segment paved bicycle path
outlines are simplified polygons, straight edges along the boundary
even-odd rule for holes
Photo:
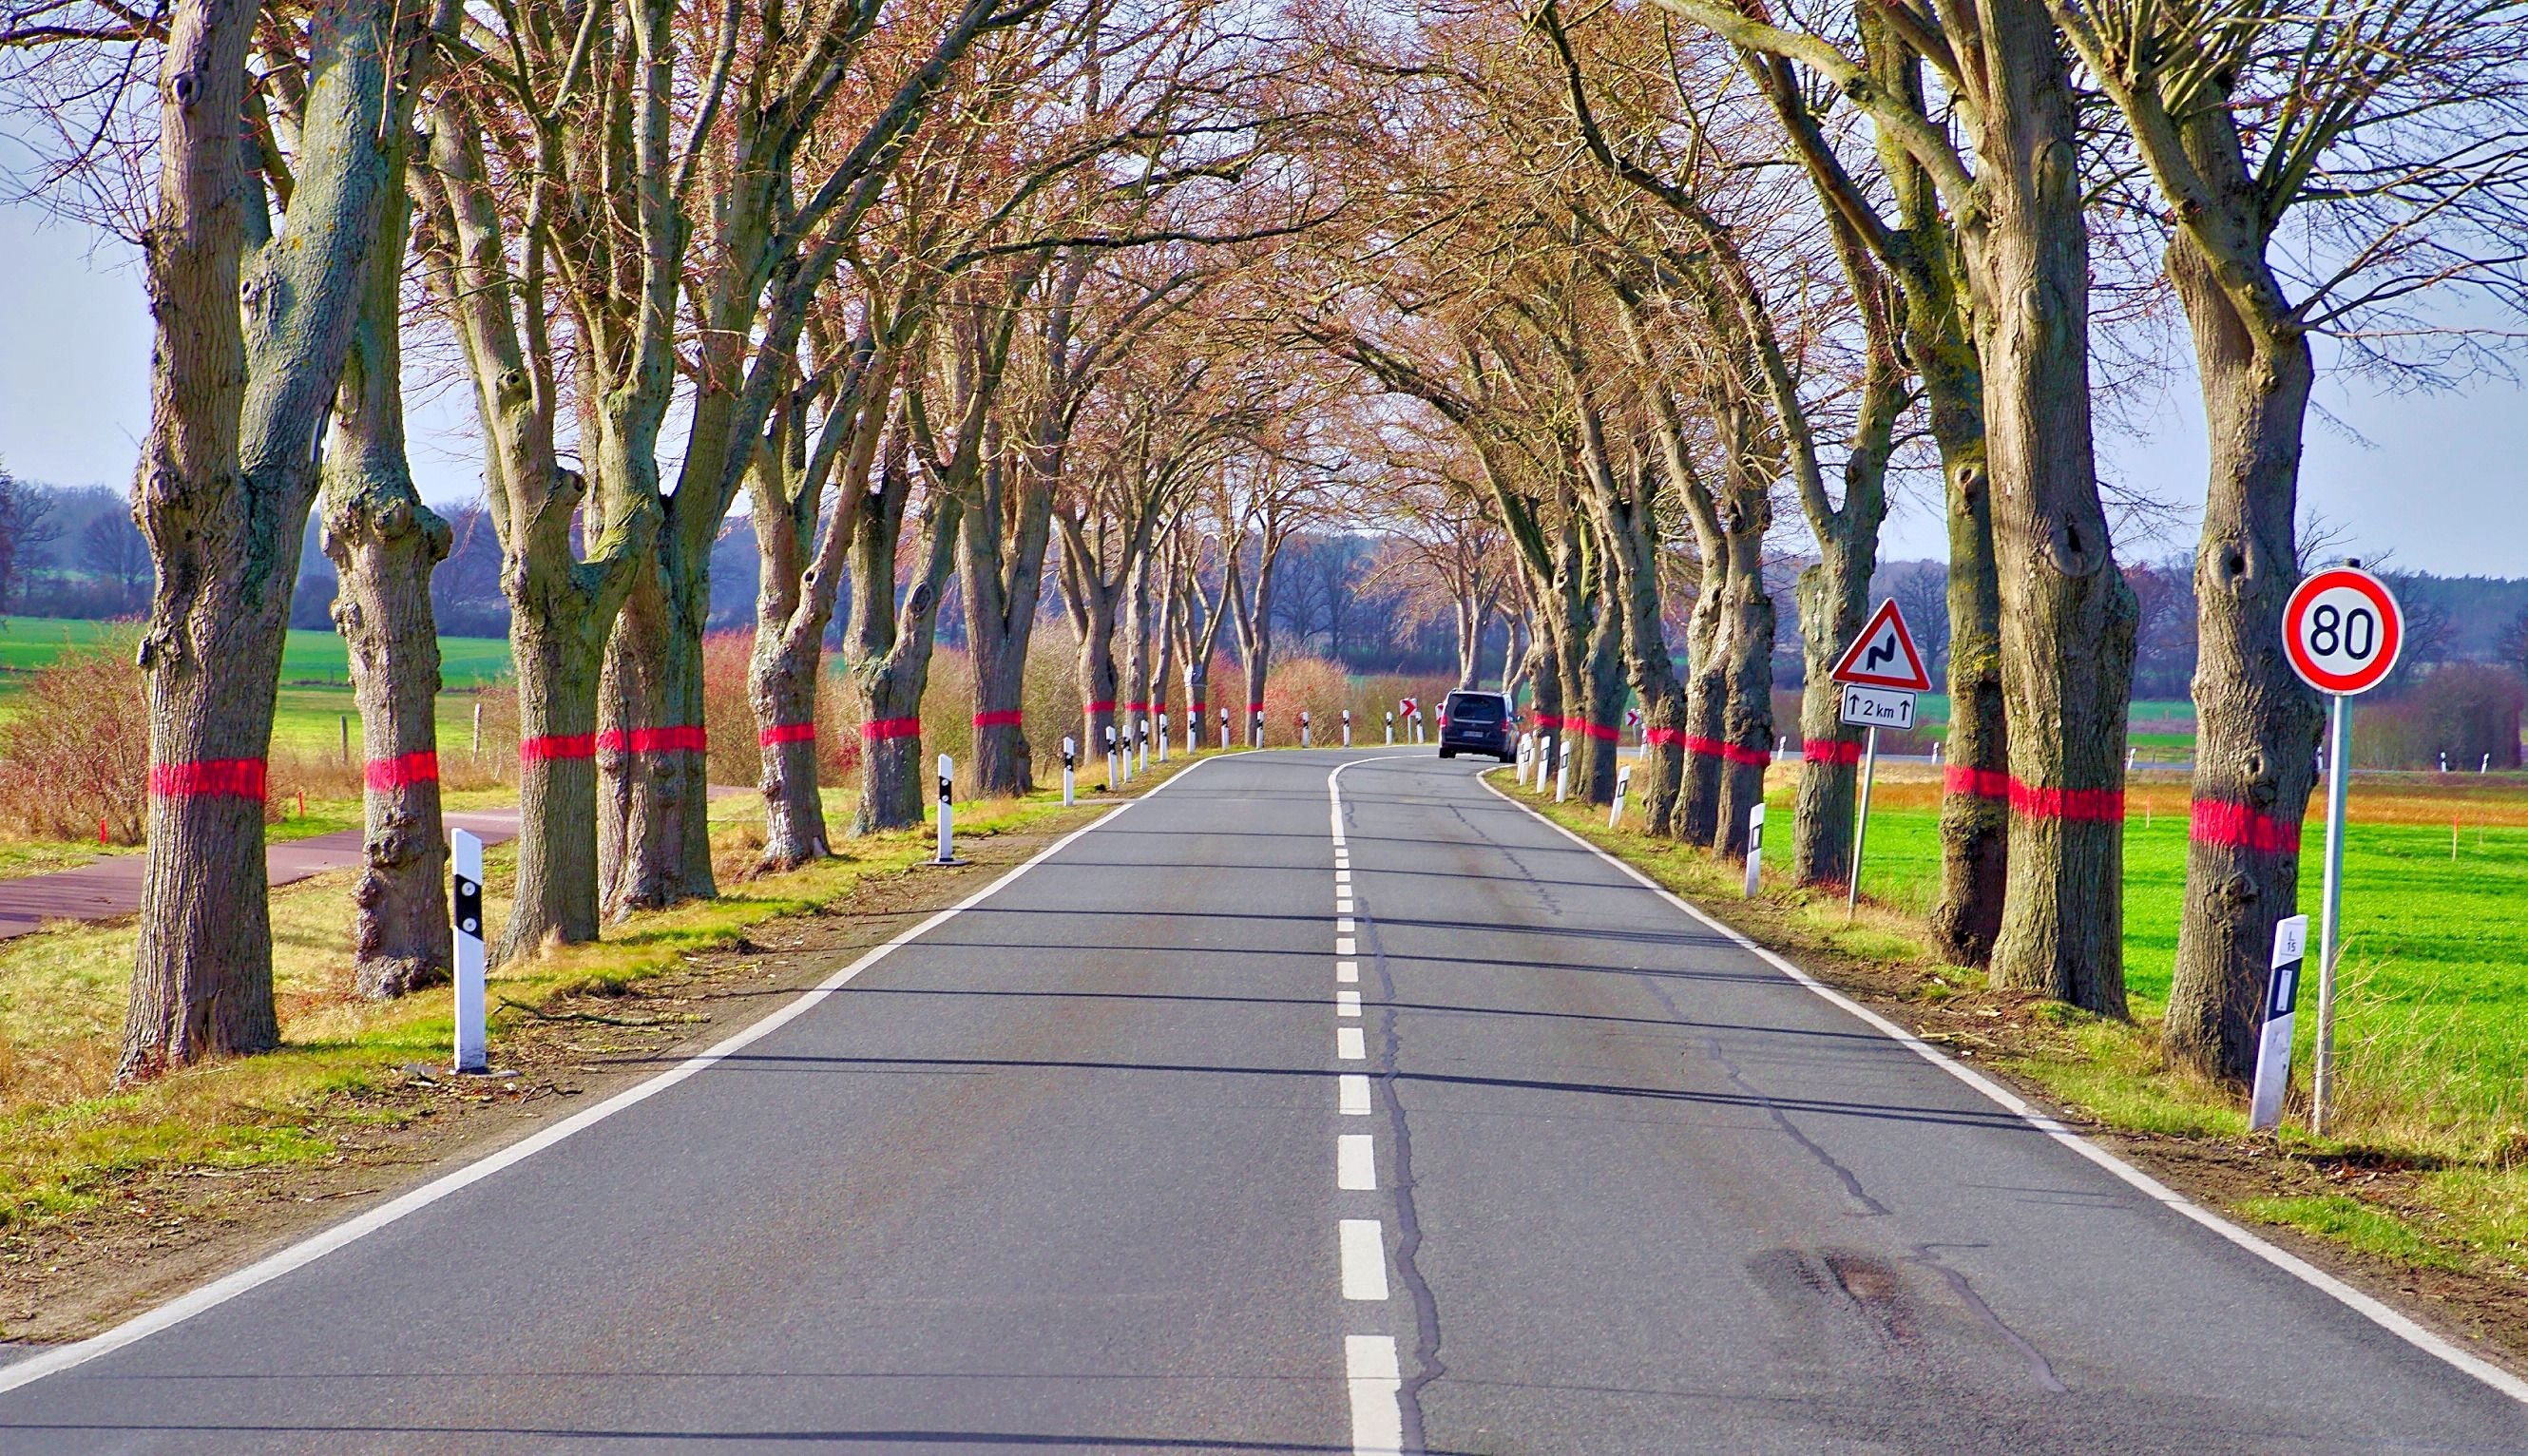
[[[0,941],[34,932],[53,922],[106,919],[138,912],[147,856],[135,853],[111,856],[73,869],[0,881]],[[271,845],[266,853],[269,883],[276,887],[329,871],[357,866],[361,859],[364,831],[356,828]],[[449,830],[463,828],[481,836],[487,845],[505,842],[517,835],[517,811],[512,808],[447,813],[443,821]]]

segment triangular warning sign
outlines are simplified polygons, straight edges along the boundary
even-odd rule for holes
[[[1883,602],[1838,662],[1831,675],[1833,682],[1913,692],[1929,692],[1932,687],[1897,603],[1891,598]]]

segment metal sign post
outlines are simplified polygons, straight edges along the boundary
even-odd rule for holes
[[[1857,913],[1858,887],[1864,856],[1870,804],[1873,782],[1878,729],[1872,727],[1868,730],[1852,859],[1847,888],[1847,921],[1853,919]]]
[[[487,1073],[486,968],[483,909],[483,843],[477,835],[459,828],[452,833],[454,971],[453,978],[454,1021],[452,1070],[458,1073]]]
[[[2359,568],[2358,560],[2313,574],[2298,585],[2287,603],[2283,628],[2287,655],[2295,673],[2311,686],[2332,696],[2328,752],[2327,840],[2322,892],[2318,1012],[2311,1130],[2323,1135],[2332,1093],[2334,1011],[2337,962],[2341,952],[2340,913],[2350,742],[2349,698],[2378,686],[2396,664],[2403,637],[2402,611],[2385,583]]]

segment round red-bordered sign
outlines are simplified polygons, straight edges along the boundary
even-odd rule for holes
[[[2369,573],[2350,567],[2335,567],[2313,574],[2296,587],[2286,607],[2284,635],[2287,653],[2295,672],[2309,685],[2330,694],[2359,694],[2377,686],[2395,666],[2402,644],[2402,612],[2386,585]]]

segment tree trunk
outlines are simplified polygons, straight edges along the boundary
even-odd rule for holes
[[[1707,552],[1695,602],[1688,619],[1687,645],[1688,662],[1684,685],[1682,763],[1679,800],[1673,832],[1690,844],[1709,846],[1718,837],[1723,760],[1711,748],[1722,740],[1727,692],[1721,634],[1729,575],[1724,550]]]
[[[2283,609],[2299,579],[2295,535],[2296,478],[2314,367],[2304,335],[2273,331],[2260,342],[2198,254],[2181,238],[2168,251],[2168,270],[2191,323],[2209,432],[2210,481],[2195,567],[2199,652],[2193,684],[2198,722],[2185,907],[2162,1044],[2169,1059],[2212,1077],[2240,1082],[2252,1074],[2276,923],[2295,910],[2300,828],[2314,781],[2314,753],[2323,717],[2318,698],[2292,672],[2283,653]]]
[[[759,725],[760,790],[766,808],[765,843],[758,861],[764,870],[787,870],[831,852],[821,798],[816,731],[817,682],[821,660],[820,632],[805,637],[788,632],[789,613],[774,618],[760,614],[754,650],[750,657],[749,700]]]
[[[1732,529],[1733,571],[1724,607],[1727,625],[1721,651],[1721,729],[1715,754],[1720,763],[1716,828],[1711,847],[1727,857],[1744,857],[1750,808],[1764,800],[1765,777],[1774,742],[1771,664],[1777,614],[1762,574],[1762,525],[1744,531]]]
[[[1620,732],[1629,688],[1629,665],[1625,651],[1626,622],[1618,599],[1620,588],[1603,553],[1592,583],[1592,612],[1584,673],[1587,695],[1582,716],[1569,724],[1575,739],[1575,788],[1591,805],[1611,805],[1619,763]]]
[[[891,444],[881,494],[863,509],[851,549],[854,589],[851,606],[849,678],[860,711],[863,738],[862,796],[850,832],[861,835],[922,824],[933,780],[922,753],[920,711],[932,654],[938,598],[952,569],[961,506],[959,495],[945,491],[928,495],[919,575],[897,604],[897,548],[911,488],[901,443]]]
[[[657,909],[716,893],[710,853],[708,813],[708,754],[703,718],[702,633],[709,609],[708,545],[697,553],[677,545],[685,535],[673,519],[659,533],[656,564],[639,573],[608,636],[600,680],[597,754],[600,789],[599,866],[603,910],[618,921],[637,909]]]
[[[1659,546],[1652,511],[1624,502],[1609,502],[1608,524],[1617,610],[1609,613],[1622,622],[1630,684],[1641,702],[1645,735],[1636,774],[1638,794],[1648,831],[1662,836],[1672,832],[1684,760],[1681,739],[1684,706],[1683,694],[1664,636],[1658,572]]]
[[[346,646],[351,680],[362,722],[365,770],[363,866],[354,894],[355,985],[364,997],[382,1001],[449,979],[451,947],[435,716],[442,663],[430,592],[431,574],[451,547],[449,526],[423,503],[409,473],[401,401],[399,313],[408,204],[398,187],[388,192],[358,324],[346,359],[321,477],[325,548],[341,580],[332,617]]]
[[[1841,723],[1841,691],[1830,675],[1841,653],[1865,623],[1869,610],[1869,583],[1875,557],[1874,548],[1858,563],[1844,544],[1820,540],[1820,560],[1802,571],[1797,589],[1805,673],[1801,705],[1801,760],[1792,824],[1792,878],[1800,885],[1843,885],[1849,881],[1863,733]]]
[[[303,528],[317,489],[313,444],[358,318],[388,173],[381,135],[391,14],[351,0],[327,0],[314,20],[297,177],[284,236],[276,239],[259,182],[243,169],[246,59],[258,10],[237,0],[189,0],[172,10],[160,76],[159,195],[146,239],[146,280],[157,330],[152,364],[152,421],[134,482],[134,515],[150,545],[158,582],[140,651],[150,722],[151,799],[138,937],[118,1078],[145,1077],[207,1056],[259,1052],[277,1045],[263,826],[271,722]]]
[[[2000,603],[1978,407],[1967,404],[1976,415],[1973,437],[1954,447],[1943,440],[1951,551],[1947,595],[1950,631],[1947,680],[1950,715],[1944,743],[1945,764],[1940,818],[1941,883],[1930,917],[1934,953],[1950,964],[1987,966],[2001,924],[2009,862],[2009,755],[1999,651]],[[1933,431],[1939,434],[1945,404],[1934,386],[1931,404]]]
[[[597,820],[596,719],[603,638],[588,626],[587,613],[571,603],[552,603],[541,610],[513,598],[509,639],[520,700],[519,836],[515,892],[510,916],[490,958],[497,963],[535,953],[548,941],[566,944],[594,940],[599,932],[596,824]]]
[[[1975,183],[1988,204],[1967,226],[1992,476],[1995,554],[2001,591],[2000,664],[2008,719],[2011,808],[2008,889],[1991,969],[1996,985],[2050,996],[2104,1015],[2126,1015],[2122,953],[2122,855],[2123,776],[2135,619],[2134,598],[2116,566],[2094,476],[2086,363],[2088,269],[2074,93],[2055,28],[2038,0],[1991,0],[1985,42],[1998,90],[1982,111]]]

